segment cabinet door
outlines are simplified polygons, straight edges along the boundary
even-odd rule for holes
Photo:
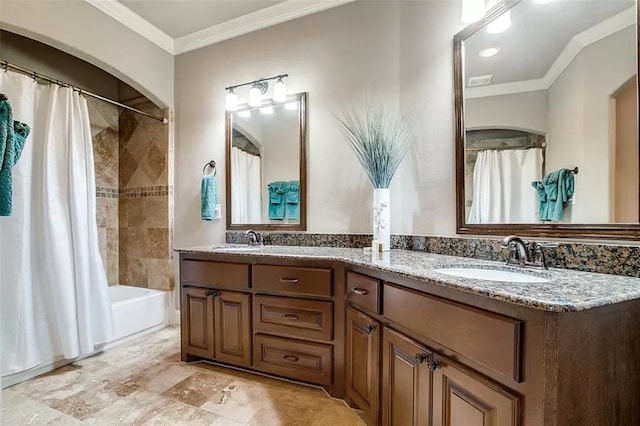
[[[472,371],[460,366],[444,357],[438,357],[439,361],[433,375],[433,426],[516,426],[520,424],[520,411],[519,398],[504,388]]]
[[[242,366],[251,367],[251,336],[250,313],[250,295],[244,293],[225,291],[220,291],[218,295],[214,298],[215,302],[215,359],[220,361]]]
[[[380,328],[378,322],[367,316],[349,307],[346,314],[347,321],[346,334],[346,392],[351,401],[361,409],[374,424],[378,423],[379,376]]]
[[[213,296],[216,292],[210,289],[194,287],[183,287],[181,293],[181,335],[182,359],[185,360],[187,354],[209,358],[213,358],[214,354],[214,331]]]
[[[384,327],[383,336],[383,368],[382,391],[382,424],[392,426],[430,425],[431,381],[431,372],[426,364],[420,358],[428,352],[421,345],[390,329]]]

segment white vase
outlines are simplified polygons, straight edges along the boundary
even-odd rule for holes
[[[390,241],[390,190],[387,188],[375,188],[373,195],[372,215],[373,221],[373,239],[382,244],[384,251],[389,251],[391,246]]]

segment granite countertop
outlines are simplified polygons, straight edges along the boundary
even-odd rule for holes
[[[537,309],[551,311],[581,311],[597,307],[640,298],[640,278],[557,269],[548,270],[528,268],[508,267],[505,263],[403,250],[390,250],[381,258],[357,248],[277,246],[254,247],[227,244],[226,245],[179,248],[175,251],[189,253],[220,254],[243,257],[249,256],[254,257],[339,260],[350,264],[393,273],[433,284]],[[546,282],[507,282],[464,278],[443,274],[435,270],[443,267],[451,267],[487,269],[517,272],[549,280]]]

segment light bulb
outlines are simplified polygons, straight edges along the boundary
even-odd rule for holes
[[[479,52],[479,56],[484,57],[491,57],[495,55],[501,51],[501,48],[498,46],[489,46],[491,47],[484,48]]]
[[[239,112],[238,111],[238,116],[245,118],[249,118],[251,115],[251,110],[244,110]]]
[[[298,102],[296,101],[297,102],[292,102],[286,103],[284,107],[285,107],[286,110],[297,110],[298,108]]]
[[[226,95],[225,103],[226,105],[226,109],[230,111],[236,111],[238,107],[238,99],[233,89],[229,89]]]
[[[510,28],[511,24],[510,11],[507,11],[501,15],[497,18],[488,24],[487,29],[487,33],[495,34],[503,32]]]
[[[462,14],[461,19],[463,23],[472,23],[480,20],[485,15],[485,11],[484,0],[462,0]]]
[[[258,107],[262,105],[262,96],[259,88],[254,84],[250,90],[249,93],[249,100],[248,102],[250,106],[254,107]]]
[[[260,112],[263,113],[268,114],[272,114],[273,112],[273,107],[271,106],[268,106],[260,108]]]
[[[287,101],[286,100],[287,94],[286,90],[286,86],[282,79],[282,77],[279,77],[273,88],[273,101],[278,103]]]

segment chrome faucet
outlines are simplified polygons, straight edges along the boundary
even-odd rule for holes
[[[263,239],[261,234],[256,232],[252,230],[248,230],[244,233],[247,235],[248,239],[248,245],[251,246],[256,246],[263,245]]]
[[[558,243],[543,243],[533,242],[531,249],[532,256],[530,255],[526,244],[520,237],[513,235],[509,236],[505,237],[502,243],[502,247],[509,249],[509,255],[507,259],[507,265],[518,265],[522,267],[530,266],[535,267],[541,267],[547,269],[546,261],[543,249],[558,247]]]

